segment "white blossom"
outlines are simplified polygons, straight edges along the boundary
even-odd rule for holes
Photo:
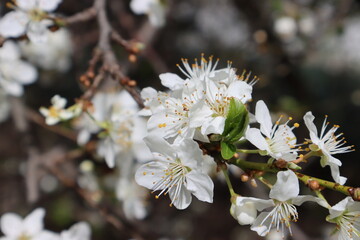
[[[199,200],[212,203],[213,199],[213,183],[211,179],[207,174],[203,173],[202,166],[204,159],[204,157],[196,142],[190,139],[184,139],[181,143],[171,145],[163,139],[153,135],[149,135],[144,139],[153,153],[155,160],[143,165],[136,171],[135,178],[138,184],[154,191],[161,191],[156,195],[156,199],[163,194],[169,194],[171,201],[170,205],[174,205],[177,209],[186,209],[190,204],[192,199],[191,194],[197,197]]]
[[[74,224],[69,230],[65,230],[61,232],[60,236],[60,240],[90,240],[91,236],[91,230],[89,224],[85,222],[81,222]]]
[[[61,121],[65,121],[79,115],[81,112],[81,108],[82,108],[81,104],[74,104],[74,105],[70,107],[65,109],[65,108],[67,101],[66,99],[59,96],[60,95],[55,95],[51,100],[52,106],[48,108],[42,107],[40,109],[41,114],[45,117],[46,124],[51,125],[53,125]]]
[[[165,23],[165,6],[162,0],[132,0],[130,3],[130,7],[133,12],[137,14],[147,14],[149,18],[151,24],[157,27],[162,27]]]
[[[292,235],[291,228],[291,223],[292,221],[296,222],[298,218],[298,213],[295,205],[300,205],[305,201],[313,201],[317,202],[321,205],[325,205],[324,201],[315,197],[304,195],[299,197],[299,184],[296,175],[290,170],[282,171],[277,174],[277,180],[271,190],[269,195],[270,199],[266,200],[249,197],[236,197],[236,206],[246,206],[246,204],[253,204],[255,208],[259,211],[269,208],[269,212],[263,212],[258,215],[254,221],[252,219],[254,216],[253,212],[242,218],[250,223],[253,222],[250,230],[256,231],[261,236],[266,236],[273,228],[281,232],[283,237],[287,228]]]
[[[63,0],[17,0],[13,6],[14,10],[6,14],[0,21],[0,34],[5,37],[18,37],[26,33],[30,40],[34,42],[42,42],[47,40],[47,29],[53,22],[47,18],[49,12],[54,11],[61,2]]]
[[[339,240],[360,240],[360,202],[355,202],[351,197],[347,197],[329,209],[330,215],[327,216],[327,221],[331,222],[336,224],[337,235]]]
[[[41,68],[47,70],[55,70],[61,72],[65,72],[70,68],[71,64],[71,56],[73,49],[70,37],[69,31],[63,28],[53,32],[48,32],[46,33],[48,41],[44,42],[27,42],[23,41],[20,45],[22,52],[28,61]]]
[[[45,215],[45,210],[41,208],[37,208],[26,217],[23,219],[18,215],[14,213],[6,213],[1,217],[0,222],[1,231],[6,235],[0,238],[3,240],[19,240],[23,239],[30,240],[58,240],[59,236],[52,232],[45,230],[43,224],[43,219]]]
[[[338,125],[335,125],[327,131],[326,130],[329,124],[326,117],[323,123],[320,134],[319,136],[316,126],[313,122],[315,118],[311,112],[307,112],[304,117],[304,121],[309,131],[310,135],[310,139],[312,143],[316,145],[318,149],[322,151],[322,156],[320,161],[321,167],[330,166],[332,178],[339,184],[344,184],[348,180],[344,177],[340,176],[339,168],[342,164],[340,160],[332,156],[335,154],[344,153],[352,151],[352,146],[344,146],[346,142],[343,137],[339,138],[343,135],[343,133],[335,134],[335,133],[339,127]]]
[[[147,210],[145,198],[147,193],[146,189],[136,184],[134,180],[132,174],[132,179],[128,179],[127,177],[120,177],[116,185],[116,195],[118,199],[122,202],[124,214],[129,219],[144,219],[147,215]]]
[[[261,100],[256,103],[255,117],[260,124],[260,130],[256,128],[249,128],[246,132],[246,139],[249,141],[259,149],[267,152],[267,154],[276,159],[282,159],[287,161],[291,161],[297,159],[297,149],[293,149],[296,147],[296,137],[292,131],[294,127],[299,126],[296,122],[292,128],[287,125],[288,122],[280,125],[281,118],[273,125],[269,111],[265,103]]]
[[[20,59],[21,57],[20,52],[18,46],[14,42],[10,41],[6,41],[0,49],[0,88],[3,88],[6,93],[15,96],[21,96],[23,93],[23,85],[30,84],[34,82],[37,78],[37,70],[30,64]]]

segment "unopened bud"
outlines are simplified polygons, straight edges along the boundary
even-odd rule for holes
[[[242,182],[247,182],[249,179],[250,178],[248,174],[245,173],[241,175],[240,178]]]
[[[350,194],[354,201],[360,201],[360,188],[351,188],[348,190]]]
[[[128,60],[133,63],[135,63],[137,60],[137,58],[135,54],[131,54],[128,56]]]
[[[134,80],[130,80],[130,82],[129,80],[127,85],[131,87],[135,87],[137,84],[138,83]]]
[[[275,164],[276,167],[282,169],[287,167],[288,164],[289,163],[282,159],[280,159],[276,161]]]
[[[313,190],[318,190],[320,189],[320,185],[318,181],[314,180],[309,180],[308,183],[309,188]]]
[[[258,186],[256,180],[255,179],[251,179],[250,183],[252,187],[257,187]]]

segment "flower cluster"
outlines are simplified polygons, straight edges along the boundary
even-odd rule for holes
[[[89,225],[84,222],[80,222],[73,225],[69,230],[65,230],[58,234],[44,229],[44,225],[43,221],[45,214],[45,210],[42,208],[37,208],[27,216],[23,219],[15,213],[7,213],[1,216],[0,222],[1,230],[5,236],[1,237],[1,239],[6,240],[59,240],[90,240],[91,230]]]
[[[172,205],[179,209],[185,209],[191,202],[191,194],[200,200],[211,203],[213,195],[213,184],[205,169],[206,162],[204,158],[213,158],[207,155],[206,144],[220,145],[222,160],[214,159],[221,165],[223,160],[241,166],[241,160],[231,161],[239,155],[235,152],[247,152],[258,153],[269,158],[268,164],[278,169],[275,184],[268,183],[267,179],[260,178],[271,188],[268,200],[236,195],[227,176],[227,181],[232,197],[231,215],[242,225],[251,225],[251,229],[261,236],[265,236],[274,230],[281,232],[282,238],[288,233],[292,234],[291,223],[297,221],[299,217],[296,207],[307,201],[315,202],[323,207],[330,208],[326,200],[310,195],[300,195],[299,179],[294,171],[301,169],[297,164],[309,156],[321,156],[320,163],[322,167],[329,165],[334,181],[338,184],[344,184],[346,179],[340,176],[339,169],[342,163],[331,155],[352,151],[352,146],[346,146],[341,134],[336,135],[337,125],[327,131],[326,118],[319,137],[313,122],[314,118],[311,112],[305,113],[304,120],[311,136],[303,143],[298,143],[293,130],[299,127],[298,122],[290,125],[291,117],[284,121],[282,115],[274,123],[265,102],[261,100],[256,103],[255,114],[249,113],[248,104],[252,97],[252,89],[258,78],[250,78],[250,74],[237,75],[229,62],[226,68],[216,69],[218,61],[213,61],[212,56],[208,60],[203,57],[191,65],[186,58],[182,60],[183,66],[178,65],[185,78],[172,73],[160,74],[161,84],[168,88],[169,92],[161,92],[149,87],[142,90],[141,94],[146,107],[139,113],[150,117],[147,124],[148,134],[145,141],[154,155],[154,160],[144,164],[136,171],[135,178],[137,183],[157,193],[155,197],[168,194]],[[352,218],[351,224],[347,224],[352,237],[357,234],[358,222]],[[257,150],[244,150],[236,148],[244,141],[250,142]],[[330,215],[330,221],[344,227],[349,218],[341,217],[342,221]],[[349,216],[342,212],[340,216]],[[307,152],[306,157],[301,152]],[[356,216],[351,212],[350,216]]]
[[[51,18],[52,16],[48,13],[55,10],[61,2],[63,0],[18,0],[13,3],[8,5],[15,10],[6,14],[0,21],[0,34],[5,37],[19,37],[26,34],[32,42],[42,42],[47,40],[47,28],[53,24]]]

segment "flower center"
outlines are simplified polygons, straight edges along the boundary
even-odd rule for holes
[[[285,202],[279,202],[275,200],[276,205],[269,214],[265,217],[261,223],[261,225],[265,225],[265,222],[268,222],[269,227],[268,228],[268,233],[272,228],[276,228],[277,232],[281,230],[283,234],[284,227],[288,228],[291,236],[292,234],[290,221],[296,222],[298,219],[298,215],[296,207],[292,204]]]
[[[19,240],[31,240],[31,237],[23,233],[24,234],[22,234],[16,239]]]
[[[181,189],[183,185],[186,181],[186,174],[190,172],[191,170],[189,167],[185,166],[180,162],[182,161],[178,158],[174,161],[170,162],[167,169],[163,170],[163,176],[161,176],[161,179],[157,182],[153,182],[154,186],[153,188],[153,192],[158,191],[156,190],[161,190],[161,192],[154,197],[158,199],[162,194],[166,195],[169,191],[174,191],[174,198],[172,199],[171,206],[176,199],[177,199]]]

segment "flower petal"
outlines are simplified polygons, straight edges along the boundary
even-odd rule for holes
[[[28,24],[29,20],[28,16],[24,13],[19,11],[14,11],[7,13],[0,21],[0,34],[4,37],[18,37],[24,34],[26,29],[26,25]]]
[[[271,138],[272,122],[271,118],[270,113],[264,101],[261,100],[257,102],[255,111],[255,115],[256,119],[260,124],[260,129],[261,131],[266,137]]]
[[[0,220],[1,231],[8,237],[12,238],[16,238],[20,235],[23,230],[23,221],[21,217],[16,214],[12,213],[7,213],[3,215]]]
[[[42,10],[49,12],[54,11],[62,1],[63,0],[37,0],[38,2],[38,7]]]
[[[275,199],[279,201],[284,202],[290,199],[292,199],[298,196],[299,192],[299,184],[298,179],[293,171],[289,170],[285,171],[282,171],[278,172],[277,176],[277,180],[270,192],[269,196],[271,199]]]
[[[179,90],[183,88],[184,86],[184,80],[177,75],[178,74],[168,73],[162,73],[164,74],[160,74],[159,77],[161,81],[161,84],[166,87],[173,91]]]
[[[172,203],[176,208],[181,210],[187,208],[190,204],[192,199],[191,194],[185,187],[182,183],[179,187],[175,187],[171,188],[169,192],[169,196],[172,201]]]
[[[201,173],[193,170],[194,171],[192,171],[186,175],[187,182],[186,187],[195,196],[201,201],[212,203],[213,201],[213,193],[214,185],[210,177],[206,174]]]
[[[248,128],[245,134],[245,138],[260,150],[265,150],[269,152],[270,152],[269,146],[265,139],[261,133],[259,129],[253,128]]]
[[[27,233],[30,233],[31,235],[35,235],[39,233],[43,230],[43,221],[45,214],[45,210],[42,208],[37,208],[27,216],[24,220],[24,227]]]

